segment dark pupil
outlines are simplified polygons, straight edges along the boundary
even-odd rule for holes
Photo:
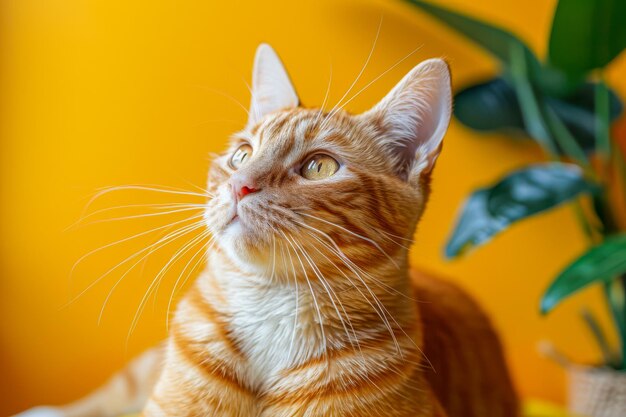
[[[321,172],[322,166],[323,163],[319,163],[317,167],[317,171],[319,174],[320,170]]]

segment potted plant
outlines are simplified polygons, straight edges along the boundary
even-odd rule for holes
[[[506,30],[421,0],[405,0],[455,29],[484,48],[502,63],[501,75],[465,88],[455,94],[455,117],[464,124],[478,131],[504,130],[518,132],[537,142],[544,152],[546,161],[530,165],[472,193],[465,203],[445,249],[446,257],[457,257],[470,248],[484,244],[511,224],[568,202],[573,206],[582,228],[589,239],[590,248],[562,270],[549,286],[540,300],[540,312],[545,315],[566,298],[591,285],[602,285],[618,337],[619,346],[611,346],[595,317],[586,311],[581,315],[593,334],[603,356],[602,365],[594,367],[570,366],[570,409],[575,412],[596,417],[626,417],[626,226],[624,218],[626,214],[626,118],[619,118],[623,108],[620,99],[605,82],[603,71],[626,46],[626,0],[560,0],[555,11],[546,59],[542,62],[522,40]]]

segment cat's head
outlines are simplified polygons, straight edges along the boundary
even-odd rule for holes
[[[216,196],[207,205],[206,221],[218,244],[236,263],[257,271],[298,269],[310,262],[321,268],[332,268],[333,263],[363,267],[363,262],[403,262],[408,244],[428,197],[428,179],[438,156],[451,114],[450,74],[447,64],[439,59],[427,60],[415,67],[372,109],[362,114],[352,116],[339,107],[327,112],[301,107],[299,99],[279,58],[269,45],[261,45],[257,50],[253,72],[252,99],[246,128],[233,136],[229,149],[214,160],[210,170],[208,190]]]

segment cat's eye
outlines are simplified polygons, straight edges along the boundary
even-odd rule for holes
[[[231,158],[229,162],[230,167],[234,169],[238,169],[242,166],[249,160],[252,155],[252,147],[247,144],[242,144],[234,153]]]
[[[335,174],[339,168],[339,163],[333,158],[324,154],[316,154],[307,160],[301,169],[301,175],[308,180],[319,180],[327,178]]]

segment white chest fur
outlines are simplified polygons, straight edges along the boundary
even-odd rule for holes
[[[270,282],[264,277],[243,279],[224,271],[214,269],[208,279],[216,279],[224,304],[222,308],[226,309],[229,317],[228,328],[247,360],[245,367],[248,381],[258,389],[279,379],[283,370],[321,356],[327,347],[328,329],[319,324],[324,318],[322,300],[312,295],[312,291],[306,284],[296,287],[292,285],[281,285],[276,282]],[[211,286],[202,282],[205,277],[201,277],[199,283],[207,297],[211,299]],[[318,313],[318,307],[323,311]]]

